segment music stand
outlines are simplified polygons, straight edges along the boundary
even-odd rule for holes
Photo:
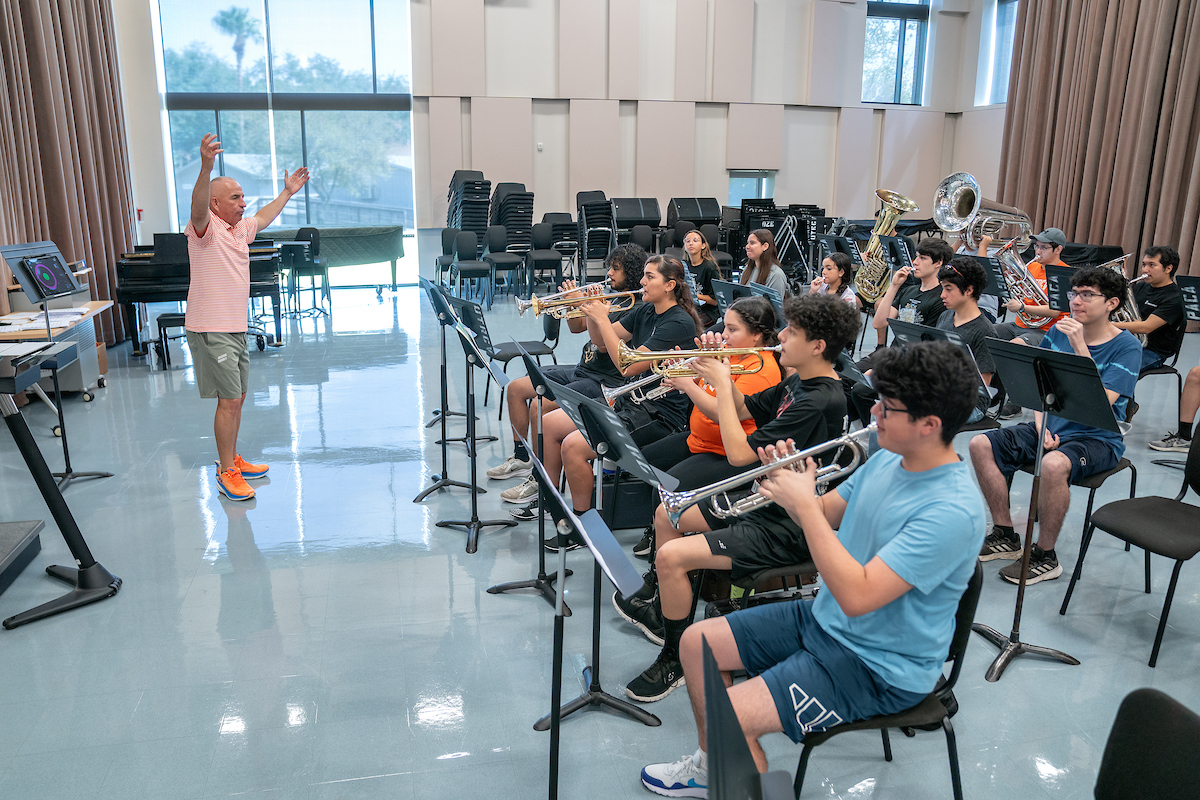
[[[956,331],[948,330],[914,323],[906,322],[894,318],[888,320],[889,329],[897,341],[906,344],[916,344],[927,341],[946,341],[962,349],[971,360],[976,369],[979,380],[979,384],[985,391],[989,388],[978,368],[973,352],[970,347]]]
[[[747,285],[753,295],[764,297],[770,301],[777,315],[777,320],[784,321],[785,317],[783,310],[783,299],[781,294],[776,290],[761,284],[752,282]]]
[[[476,303],[454,296],[448,292],[443,292],[443,297],[454,312],[456,319],[465,324],[470,331],[476,344],[485,356],[493,350],[491,340],[485,336],[486,324],[482,310]],[[486,435],[476,437],[475,442],[490,442],[499,441],[496,436]],[[466,442],[466,436],[445,439],[449,442]],[[479,340],[481,336],[486,338],[486,343],[481,346]]]
[[[572,419],[597,454],[594,464],[596,508],[589,511],[585,517],[594,514],[602,520],[603,475],[602,461],[605,457],[616,461],[620,467],[651,484],[662,484],[671,489],[678,485],[677,480],[651,466],[637,448],[619,416],[608,406],[551,381],[550,385],[559,405]],[[661,726],[661,720],[640,708],[604,692],[601,686],[599,672],[600,656],[602,563],[619,558],[629,560],[618,546],[613,554],[596,548],[584,538],[595,558],[593,597],[592,664],[583,671],[588,688],[582,695],[564,706],[561,711],[562,717],[584,708],[605,706],[650,726]],[[551,721],[549,715],[535,723],[534,730],[546,730]],[[628,592],[614,579],[624,596],[641,586],[640,580]]]
[[[984,675],[989,682],[997,682],[1013,658],[1027,653],[1055,659],[1071,665],[1079,665],[1079,660],[1058,650],[1026,644],[1018,638],[1037,511],[1046,426],[1050,412],[1062,419],[1114,432],[1120,432],[1094,360],[1071,353],[1063,353],[989,338],[988,346],[997,370],[1009,392],[1012,401],[1023,407],[1042,412],[1021,564],[1021,573],[1015,605],[1013,627],[1008,638],[986,625],[974,623],[971,628],[1001,650]]]
[[[538,511],[538,573],[534,579],[504,583],[487,588],[488,593],[497,594],[520,589],[536,589],[552,606],[556,606],[556,594],[553,584],[556,577],[547,575],[545,569],[545,548],[542,543],[545,538],[545,494],[539,490]],[[539,364],[518,341],[516,345],[524,361],[537,398],[536,419],[536,453],[530,449],[528,443],[521,437],[526,450],[535,456],[536,461],[540,464],[543,459],[543,431],[542,426],[543,398],[552,402],[556,399],[549,387]],[[571,610],[562,602],[562,615],[571,616]],[[568,577],[573,573],[569,570],[563,571],[564,567],[560,567],[559,572]]]
[[[1076,268],[1053,265],[1046,265],[1045,269],[1047,286],[1046,291],[1048,306],[1051,310],[1058,312],[1069,312],[1070,304],[1068,293],[1071,289],[1071,277]]]
[[[735,282],[714,279],[712,283],[718,302],[718,309],[722,315],[733,302],[742,297],[752,296],[752,292],[747,287]]]
[[[466,412],[467,430],[464,443],[467,448],[470,465],[470,487],[477,487],[477,452],[475,433],[474,367],[486,368],[502,389],[510,381],[502,369],[483,354],[476,344],[472,332],[461,322],[456,322],[455,327],[466,356]],[[485,527],[512,527],[517,524],[515,520],[480,520],[478,514],[478,492],[470,491],[471,517],[467,520],[445,520],[434,523],[438,527],[456,527],[467,531],[466,553],[472,554],[477,551],[479,533]]]
[[[864,263],[858,243],[848,237],[830,234],[817,234],[815,238],[818,249],[819,260],[822,261],[835,252],[841,252],[849,256],[854,264],[860,268]]]
[[[446,339],[445,328],[458,321],[456,316],[443,296],[439,287],[421,276],[419,280],[429,299],[439,324],[440,344],[440,408],[434,411],[434,418],[425,427],[429,427],[441,421],[441,438],[438,442],[441,448],[441,473],[432,475],[433,485],[419,493],[414,499],[414,503],[420,502],[432,492],[452,486],[471,489],[475,492],[486,493],[482,488],[449,478],[446,430],[446,416],[451,415],[465,416],[464,412],[448,411],[448,384]]]
[[[983,268],[987,276],[987,283],[982,293],[996,296],[1002,303],[1008,300],[1011,296],[998,259],[994,257],[986,256],[970,255]]]

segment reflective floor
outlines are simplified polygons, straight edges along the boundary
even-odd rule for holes
[[[286,347],[252,353],[251,391],[242,420],[241,452],[272,465],[253,502],[232,504],[214,491],[213,401],[200,401],[178,341],[173,371],[152,370],[124,344],[109,352],[109,383],[92,403],[68,399],[68,430],[75,469],[111,469],[114,478],[73,484],[64,494],[97,559],[126,582],[117,598],[0,634],[0,798],[192,798],[236,795],[299,798],[536,797],[546,792],[548,736],[531,728],[548,709],[553,618],[550,605],[530,595],[489,595],[487,586],[536,574],[537,523],[485,531],[476,554],[465,554],[463,533],[433,527],[436,520],[470,515],[465,490],[440,491],[420,505],[411,500],[441,468],[435,430],[424,426],[437,402],[438,331],[423,296],[414,288],[395,292],[337,291],[333,319],[291,321]],[[1067,617],[1058,616],[1066,578],[1029,588],[1022,627],[1024,640],[1068,651],[1083,662],[1078,668],[1022,657],[993,685],[982,678],[995,651],[979,638],[972,641],[957,694],[962,708],[955,718],[966,797],[1090,797],[1106,736],[1121,698],[1135,687],[1154,686],[1200,709],[1195,667],[1200,658],[1200,566],[1185,566],[1156,670],[1146,665],[1170,569],[1159,560],[1151,595],[1141,592],[1142,559],[1099,534]],[[573,715],[563,725],[563,798],[649,797],[637,779],[643,762],[674,759],[696,747],[686,696],[682,689],[650,708],[664,723],[653,729],[600,710]],[[950,796],[944,739],[939,732],[893,737],[895,760],[884,763],[877,735],[840,736],[815,752],[804,797],[906,798]],[[70,558],[10,439],[0,435],[0,519],[48,519],[41,554],[0,599],[2,618],[62,593],[42,569]],[[1152,465],[1146,441],[1163,435],[1175,413],[1174,381],[1154,377],[1139,385],[1140,411],[1126,442],[1139,469],[1138,494],[1176,494],[1182,473]],[[655,657],[656,649],[613,611],[604,588],[602,685],[615,694]],[[571,552],[564,694],[575,696],[590,647],[591,561]],[[1002,562],[989,562],[978,619],[1008,632],[1016,590],[994,576]],[[504,297],[487,316],[494,339],[538,338],[541,326]],[[503,441],[482,447],[480,471],[501,462],[511,449],[493,391],[479,425]],[[48,409],[31,405],[25,415],[52,467],[62,464]],[[1085,495],[1076,489],[1059,556],[1069,570],[1076,559]],[[774,768],[794,770],[798,748],[780,734],[763,741]],[[463,357],[450,350],[451,404],[463,407]],[[507,516],[497,483],[485,482],[481,517]],[[566,336],[558,349],[561,362],[577,359],[582,337]],[[450,476],[468,478],[462,446],[451,446]],[[1098,503],[1119,498],[1129,485],[1119,476],[1100,492]],[[1013,490],[1021,517],[1030,482],[1023,476]],[[1190,336],[1180,363],[1196,364],[1200,345]],[[641,531],[625,529],[617,537],[631,547]]]

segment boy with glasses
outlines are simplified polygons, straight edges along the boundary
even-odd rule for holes
[[[1062,319],[1049,330],[1039,346],[1059,352],[1072,352],[1094,360],[1118,423],[1126,419],[1127,406],[1133,394],[1141,361],[1141,348],[1135,336],[1116,327],[1108,318],[1124,299],[1128,282],[1110,269],[1084,268],[1071,275],[1070,316]],[[1071,422],[1051,415],[1046,428],[1038,505],[1038,539],[1031,552],[1028,584],[1057,578],[1063,573],[1054,549],[1070,500],[1070,484],[1116,466],[1125,449],[1121,434]],[[1000,577],[1012,583],[1020,583],[1022,543],[1012,527],[1007,480],[1022,466],[1035,462],[1040,411],[1032,422],[994,430],[971,439],[970,452],[980,486],[993,518],[993,527],[980,554],[980,560],[1015,559],[1015,563],[1000,569]]]

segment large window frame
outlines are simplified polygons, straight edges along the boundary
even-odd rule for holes
[[[987,104],[996,105],[1006,103],[1009,81],[1017,15],[1019,14],[1019,0],[996,0],[992,8],[992,33],[988,71]]]
[[[923,105],[925,55],[928,41],[929,11],[928,0],[919,0],[919,3],[885,2],[870,0],[867,4],[867,18],[895,20],[900,22],[897,39],[895,80],[892,101],[862,98],[862,102],[872,104]],[[905,32],[909,21],[918,21],[917,41],[915,46],[912,101],[903,101],[904,66],[906,58],[906,39]]]

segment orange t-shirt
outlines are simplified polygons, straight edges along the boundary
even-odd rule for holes
[[[1029,273],[1042,290],[1043,294],[1047,294],[1047,285],[1045,269],[1043,265],[1035,260],[1026,266]],[[1055,317],[1047,318],[1045,322],[1035,328],[1040,330],[1047,331],[1057,322],[1070,314],[1064,312]],[[1031,328],[1031,326],[1024,324],[1019,317],[1014,321],[1018,327],[1027,328]],[[1069,267],[1066,263],[1059,261],[1054,266],[1058,266]]]
[[[690,419],[690,434],[687,440],[688,449],[693,453],[711,453],[726,456],[718,423],[710,419],[698,409],[693,408]],[[780,367],[773,354],[763,353],[763,367],[758,372],[732,376],[733,383],[743,395],[752,395],[763,391],[779,383],[782,379]],[[753,365],[757,357],[753,355],[745,355],[731,358],[731,363]],[[748,435],[756,431],[756,424],[753,419],[741,420],[743,431]],[[710,395],[715,397],[716,391],[702,380],[699,385]]]

